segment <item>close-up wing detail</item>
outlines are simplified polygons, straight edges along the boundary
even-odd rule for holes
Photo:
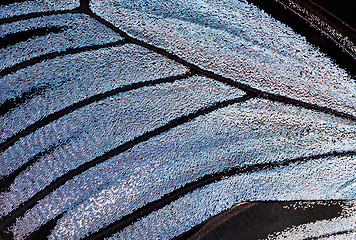
[[[258,0],[175,0],[95,0],[27,1],[3,0],[0,7],[0,239],[247,239],[356,239],[356,65],[355,30],[340,20],[330,22],[335,16],[311,1],[275,0],[262,3]],[[304,24],[313,30],[299,30]],[[294,19],[298,19],[302,25],[295,27]],[[314,15],[313,8],[322,9]]]

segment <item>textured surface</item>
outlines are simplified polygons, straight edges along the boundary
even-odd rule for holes
[[[54,26],[62,28],[62,32],[55,34],[50,34],[40,37],[35,37],[23,42],[18,43],[0,50],[0,53],[3,57],[0,67],[1,70],[7,67],[10,67],[22,61],[30,59],[34,57],[43,55],[51,52],[64,50],[66,49],[105,43],[119,40],[121,37],[116,34],[111,30],[105,27],[101,24],[87,16],[83,14],[64,14],[62,15],[58,15],[48,16],[10,23],[2,25],[1,32],[4,35],[22,31],[24,32],[29,29],[36,28]]]
[[[219,240],[230,240],[237,239],[241,240],[258,239],[345,239],[351,239],[355,232],[352,230],[355,226],[355,217],[353,214],[355,206],[355,201],[319,201],[295,201],[291,202],[287,201],[247,202],[238,204],[226,211],[208,220],[176,238],[175,240],[181,239],[198,240],[208,240],[212,239]],[[274,231],[279,233],[270,234]],[[310,233],[305,235],[306,231]]]
[[[9,4],[0,3],[0,18],[8,18],[20,15],[33,13],[53,11],[72,9],[79,7],[79,1],[73,0],[55,0],[57,1],[49,0],[40,0],[18,1],[20,3],[15,3],[16,1],[12,1],[4,0],[4,2],[13,2]]]
[[[331,158],[316,161],[312,161],[306,164],[292,164],[291,166],[262,171],[254,173],[241,174],[206,186],[183,197],[130,226],[120,233],[116,235],[119,239],[132,239],[139,238],[143,231],[147,235],[147,239],[168,239],[180,234],[194,226],[224,210],[228,209],[237,203],[245,201],[266,200],[321,199],[333,199],[338,198],[332,194],[337,188],[335,185],[341,186],[349,178],[354,178],[355,166],[356,163],[354,158]],[[340,226],[334,225],[334,219],[325,223],[333,226],[338,231],[355,229],[355,209],[351,208],[351,217],[347,219],[342,219]],[[301,239],[307,237],[308,231],[301,231]],[[320,229],[314,228],[314,232],[321,232]],[[352,193],[349,196],[355,193],[355,189],[351,189]],[[305,180],[306,176],[308,176],[309,181]],[[335,168],[339,169],[335,174]],[[341,162],[343,166],[341,169],[340,164]],[[165,219],[164,223],[160,219]]]
[[[128,1],[91,1],[93,11],[135,37],[167,50],[195,64],[256,88],[344,111],[356,115],[355,94],[356,90],[354,81],[342,70],[335,65],[328,57],[306,42],[305,38],[296,34],[288,27],[278,22],[256,7],[243,1],[188,1],[184,0],[176,1]]]
[[[183,114],[184,115],[196,111],[198,107],[204,107],[218,101],[225,100],[240,96],[238,92],[225,88],[220,84],[215,85],[210,81],[206,82],[202,79],[194,78],[187,82],[180,82],[139,89],[117,95],[79,109],[31,135],[27,138],[36,139],[44,139],[47,132],[55,132],[51,129],[72,136],[70,140],[51,153],[40,159],[25,172],[18,176],[10,191],[1,198],[16,199],[17,205],[25,197],[29,198],[65,172],[78,166],[84,162],[99,156],[113,148],[145,133],[161,126]],[[9,200],[1,211],[1,215],[8,213],[14,207]],[[32,149],[25,149],[21,150],[27,155],[34,156],[36,152],[32,153],[36,144],[31,144]],[[10,161],[5,163],[3,167],[12,167],[17,159],[6,158]],[[9,156],[14,155],[14,151],[11,147],[3,156]],[[77,154],[66,156],[62,151],[72,151]],[[59,136],[53,136],[53,140],[66,142]],[[14,145],[15,152],[19,152],[17,145]],[[53,168],[57,168],[59,172],[52,172]],[[31,180],[26,177],[31,174]],[[161,105],[167,108],[162,110]],[[22,192],[28,193],[24,196]]]
[[[340,205],[342,214],[328,218],[317,218],[286,229],[270,229],[269,239],[300,239],[324,236],[333,239],[335,233],[348,231],[346,237],[353,236],[355,228],[356,168],[356,81],[324,53],[288,27],[246,1],[120,1],[95,0],[88,2],[59,1],[50,6],[44,1],[16,1],[12,4],[2,6],[4,23],[0,25],[0,171],[0,239],[43,239],[141,239],[168,239],[176,237],[227,209],[246,201],[291,201],[340,199],[353,200]]]

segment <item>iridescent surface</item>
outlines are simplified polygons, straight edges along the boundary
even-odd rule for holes
[[[28,0],[30,1],[16,3],[0,6],[0,18],[9,18],[15,16],[36,12],[41,12],[72,9],[79,6],[79,1],[73,0]]]
[[[112,183],[64,216],[58,224],[54,237],[75,239],[80,235],[71,228],[81,229],[83,235],[92,225],[93,230],[112,221],[119,218],[145,203],[151,202],[181,186],[196,180],[205,175],[223,171],[235,167],[267,162],[279,162],[285,159],[289,159],[342,149],[353,149],[356,143],[355,124],[345,125],[335,119],[293,107],[274,106],[269,101],[252,101],[225,108],[178,127],[152,140],[137,145],[129,151],[113,159],[110,168],[105,168],[86,174],[86,179],[92,176],[98,177],[98,173],[106,173],[112,179]],[[333,199],[332,191],[339,195],[343,192],[343,198],[351,199],[355,197],[354,192],[343,189],[335,190],[354,177],[356,166],[355,158],[350,157],[325,163],[324,168],[320,165],[324,160],[293,166],[277,171],[264,171],[260,173],[243,175],[215,187],[213,183],[210,191],[212,196],[201,196],[200,190],[196,191],[197,200],[190,199],[198,204],[190,211],[186,205],[181,206],[181,200],[176,202],[180,209],[171,213],[181,212],[181,216],[174,219],[186,219],[187,231],[192,223],[187,219],[195,217],[203,220],[199,211],[209,213],[211,207],[215,212],[205,216],[207,218],[241,201],[250,200],[264,200]],[[166,230],[165,225],[174,228],[183,227],[183,222],[166,222],[166,217],[154,215],[156,219],[149,218],[146,224],[151,223],[154,228],[149,231],[153,234]],[[342,141],[342,147],[337,139],[348,134],[350,141]],[[139,232],[127,239],[136,239],[143,228],[133,225]],[[343,169],[334,170],[338,161],[343,161]],[[174,236],[168,231],[160,237],[166,239]],[[311,119],[319,119],[316,123]],[[326,124],[334,122],[334,126]],[[88,184],[79,184],[84,187]],[[302,178],[309,175],[308,179]]]
[[[231,99],[241,96],[242,91],[227,87],[220,83],[215,83],[200,77],[194,77],[186,81],[144,88],[123,93],[118,95],[79,109],[29,136],[30,139],[40,139],[45,138],[47,132],[65,132],[72,135],[79,131],[81,136],[76,136],[73,140],[57,149],[51,154],[45,156],[29,169],[18,176],[8,192],[0,195],[2,199],[14,199],[3,203],[0,215],[6,214],[57,178],[65,172],[78,166],[84,162],[94,158],[119,145],[158,127],[179,116],[195,111],[200,108],[222,100]],[[11,148],[3,154],[7,160],[2,168],[10,168],[18,159],[7,157],[13,155],[14,150]],[[34,143],[30,149],[14,147],[17,153],[22,152],[28,155],[36,149]],[[59,136],[50,138],[60,140]],[[167,106],[163,110],[161,106]]]
[[[66,49],[93,45],[116,41],[122,38],[109,29],[105,27],[101,24],[87,16],[83,14],[64,14],[62,15],[57,15],[47,16],[5,24],[0,27],[1,37],[7,34],[23,31],[34,28],[56,26],[62,28],[62,32],[55,34],[49,34],[45,36],[32,38],[24,42],[21,42],[3,49],[0,49],[0,55],[2,55],[2,60],[0,63],[0,70],[12,66],[15,64],[31,58],[52,52],[62,51]]]
[[[40,28],[59,27],[61,31],[31,38],[0,50],[1,69],[18,66],[13,72],[5,74],[0,78],[0,106],[10,106],[0,118],[0,177],[5,178],[23,167],[0,194],[0,228],[4,218],[16,216],[8,227],[15,239],[24,239],[56,217],[60,216],[50,233],[49,239],[80,239],[95,232],[104,230],[133,213],[138,217],[110,238],[113,239],[167,239],[177,236],[215,215],[244,201],[356,199],[356,123],[356,81],[329,58],[291,29],[245,1],[209,1],[92,0],[90,6],[97,17],[86,12],[61,14],[32,18],[1,25],[0,37]],[[355,229],[355,206],[353,201],[342,210],[346,213],[338,219],[318,221],[269,235],[271,239],[316,237],[320,235]],[[35,0],[6,6],[16,14],[26,13],[22,5],[36,13]],[[86,49],[49,58],[47,54],[100,44],[98,49]],[[161,200],[164,204],[142,216],[135,212]],[[60,0],[50,8],[43,7],[43,11],[66,9]],[[254,88],[255,92],[239,90],[237,82]],[[108,47],[103,44],[121,41],[118,46]],[[136,38],[125,37],[115,26]],[[178,191],[177,198],[169,200],[168,195]],[[278,95],[287,96],[292,100],[277,100]],[[20,65],[29,60],[30,65]],[[333,110],[323,111],[324,106]],[[210,75],[202,70],[213,71]],[[250,166],[251,170],[241,171]]]
[[[18,97],[32,89],[40,89],[37,94],[20,106],[0,118],[3,123],[0,138],[3,140],[11,136],[20,130],[46,116],[67,106],[96,94],[105,93],[103,92],[134,83],[147,81],[181,74],[187,71],[186,68],[157,54],[137,46],[131,45],[117,47],[85,52],[73,55],[68,55],[56,58],[52,60],[48,60],[6,76],[0,79],[0,87],[6,89],[0,95],[1,103]],[[130,67],[135,63],[135,68]]]
[[[297,34],[291,29],[277,21],[253,5],[244,1],[232,0],[206,1],[182,0],[177,1],[153,0],[137,1],[133,0],[95,0],[90,2],[93,11],[127,32],[131,35],[176,54],[186,60],[204,68],[229,77],[237,81],[259,89],[344,111],[356,115],[356,94],[355,80],[351,79],[344,70],[340,69],[333,61],[307,42],[304,37]]]

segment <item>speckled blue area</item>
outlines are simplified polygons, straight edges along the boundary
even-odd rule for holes
[[[27,171],[19,175],[9,192],[2,194],[0,198],[16,199],[14,204],[10,201],[4,204],[0,214],[6,214],[19,204],[69,170],[77,167],[84,162],[99,156],[113,148],[162,125],[173,119],[215,102],[238,97],[242,93],[238,90],[229,89],[219,84],[215,84],[210,81],[201,80],[194,78],[188,82],[176,83],[154,87],[149,87],[120,94],[80,109],[55,122],[32,135],[27,137],[31,139],[45,139],[48,132],[61,132],[60,136],[51,136],[51,142],[60,140],[64,132],[71,135],[81,131],[80,137],[75,138],[49,155],[43,157]],[[25,139],[2,155],[7,158],[2,167],[9,169],[19,160],[14,158],[7,157],[21,151],[28,156],[34,155],[36,150],[44,147],[33,144],[27,148],[20,148],[21,142],[30,141]],[[168,107],[163,110],[160,105]],[[31,179],[27,178],[30,174]]]
[[[56,26],[64,29],[64,31],[56,34],[52,33],[45,36],[32,38],[26,41],[15,44],[4,49],[0,49],[0,54],[3,58],[0,64],[0,70],[12,66],[17,63],[39,56],[49,53],[54,52],[62,51],[66,49],[93,45],[116,41],[122,38],[111,30],[105,27],[101,24],[87,16],[83,14],[64,14],[60,15],[46,16],[2,25],[0,31],[4,34],[8,34],[21,31],[25,31],[32,28]]]
[[[136,146],[127,152],[102,165],[99,169],[88,172],[81,181],[77,181],[77,185],[88,186],[80,182],[93,176],[98,177],[97,173],[101,172],[109,175],[111,184],[106,185],[100,192],[94,195],[67,214],[53,236],[61,238],[76,238],[82,235],[69,229],[80,220],[84,223],[80,226],[82,234],[89,230],[87,226],[92,226],[94,230],[134,210],[143,205],[153,201],[185,184],[196,180],[203,176],[237,167],[266,162],[275,162],[340,149],[338,143],[331,144],[333,138],[337,139],[348,126],[335,125],[339,130],[335,129],[334,136],[329,129],[323,128],[323,121],[327,122],[331,119],[325,118],[319,122],[310,124],[307,129],[303,129],[303,123],[312,121],[316,116],[312,113],[290,108],[282,110],[282,107],[263,101],[254,101],[236,105],[215,112],[172,130],[163,135]],[[181,214],[177,219],[188,219],[194,216],[199,219],[195,224],[241,201],[250,200],[285,200],[325,198],[332,199],[327,192],[354,178],[355,164],[354,158],[343,160],[344,170],[333,173],[333,166],[326,163],[324,167],[317,165],[324,160],[310,163],[308,168],[323,172],[329,170],[324,180],[312,177],[308,180],[301,180],[305,175],[312,176],[307,172],[301,171],[298,177],[289,178],[297,173],[296,166],[283,169],[282,173],[275,173],[274,177],[270,171],[255,174],[253,178],[247,178],[248,174],[240,176],[234,185],[227,183],[209,190],[214,195],[202,197],[197,189],[196,213],[193,209],[184,211],[185,206],[179,206]],[[170,225],[173,229],[178,229],[186,224],[186,231],[192,226],[190,221],[180,224],[176,223],[159,222],[166,217],[158,217],[152,223],[155,229],[152,234],[159,228],[164,239],[173,237],[169,231],[164,232],[165,226]],[[294,192],[300,195],[292,195],[287,184],[287,178],[299,191]],[[199,211],[208,211],[210,205],[214,212],[201,219]],[[267,117],[271,120],[261,128],[254,124]],[[283,127],[278,124],[281,120],[278,111],[285,111]],[[345,145],[341,149],[353,149],[356,140]],[[141,227],[137,227],[137,236],[132,236],[128,239],[134,239],[142,234]],[[233,199],[239,197],[228,204],[223,201],[228,196]],[[342,196],[350,199],[354,198],[351,191]],[[269,191],[269,186],[263,186],[268,182],[276,185]],[[337,181],[329,181],[336,177],[341,178]],[[322,189],[318,185],[329,184]],[[349,130],[351,135],[356,130]],[[296,117],[299,113],[304,117]],[[335,167],[338,160],[333,161]],[[264,106],[269,110],[263,111]],[[320,134],[317,138],[315,132]],[[204,202],[199,198],[205,198]],[[319,173],[315,171],[314,176]],[[233,189],[238,192],[234,194]],[[301,164],[301,168],[306,165]],[[93,213],[88,215],[88,211]]]
[[[338,218],[313,222],[270,234],[269,239],[298,239],[355,229],[356,167],[356,81],[331,59],[292,30],[247,1],[229,0],[210,1],[92,0],[89,5],[92,12],[53,14],[14,21],[0,25],[0,38],[40,28],[58,27],[62,31],[33,37],[0,49],[0,71],[13,67],[13,71],[0,75],[0,105],[9,109],[0,116],[0,180],[9,178],[9,188],[0,190],[0,234],[10,232],[14,239],[25,239],[38,231],[50,221],[60,216],[48,233],[48,239],[81,239],[98,231],[103,231],[133,213],[138,217],[114,235],[107,235],[111,239],[171,239],[223,211],[246,201],[284,201],[346,199],[351,200]],[[0,19],[24,14],[74,9],[79,6],[79,1],[54,1],[40,0],[0,6]],[[176,190],[182,194],[142,216],[137,215],[136,210],[145,209],[151,202],[163,202]],[[84,47],[89,48],[52,57],[47,55]],[[94,50],[89,47],[122,41],[116,46],[103,46]],[[221,178],[199,185],[205,179],[213,179],[215,175]],[[189,184],[193,186],[190,191],[183,191]],[[254,170],[242,172],[247,166]],[[351,232],[346,238],[355,236]]]
[[[4,140],[20,130],[44,117],[65,107],[94,95],[102,93],[120,87],[134,83],[147,81],[181,74],[187,71],[186,68],[157,54],[137,46],[130,45],[116,47],[93,51],[88,51],[78,54],[59,57],[52,60],[48,60],[6,76],[1,79],[0,86],[4,90],[0,95],[1,103],[9,99],[13,99],[28,91],[33,88],[40,88],[44,86],[47,87],[38,94],[34,96],[22,105],[0,118],[3,122],[0,138]],[[136,68],[132,69],[132,64],[136,64]]]
[[[351,114],[356,114],[355,95],[356,90],[355,81],[342,69],[316,47],[308,43],[305,38],[295,33],[292,29],[271,17],[253,5],[240,0],[196,1],[192,0],[182,1],[148,0],[140,1],[92,0],[91,5],[94,12],[127,32],[131,35],[159,47],[166,49],[188,61],[207,69],[260,89],[324,106],[340,109]]]
[[[57,11],[62,10],[73,9],[80,6],[79,1],[73,0],[27,0],[29,1],[15,3],[7,5],[1,6],[0,7],[0,18],[8,18],[21,15],[32,13],[52,11]]]

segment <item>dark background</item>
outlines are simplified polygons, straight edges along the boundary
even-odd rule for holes
[[[356,0],[311,0],[314,2],[336,16],[343,21],[353,28],[356,29]]]

